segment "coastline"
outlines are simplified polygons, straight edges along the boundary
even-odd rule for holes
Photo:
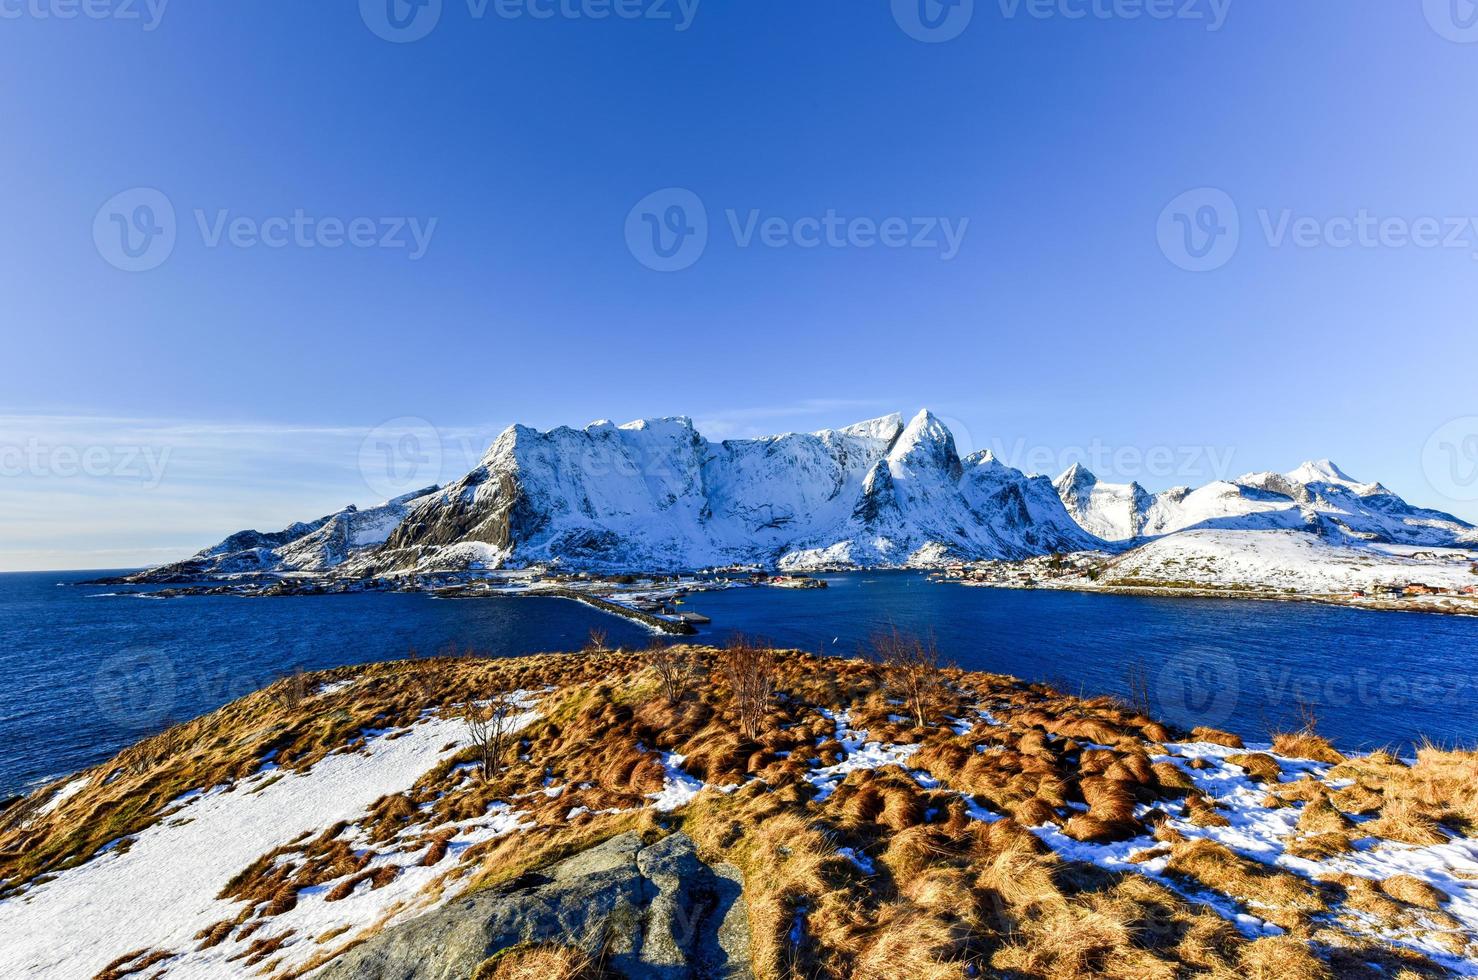
[[[1097,584],[1077,581],[1054,583],[1023,584],[936,578],[937,583],[971,587],[1026,591],[1043,590],[1160,598],[1190,598],[1294,603],[1305,602],[1384,612],[1432,613],[1464,617],[1478,617],[1478,597],[1450,596],[1387,599],[1349,596],[1331,593],[1300,593],[1248,587],[1222,586]],[[1451,602],[1432,602],[1433,597]]]

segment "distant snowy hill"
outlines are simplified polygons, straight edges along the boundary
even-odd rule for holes
[[[1306,530],[1337,540],[1442,547],[1478,544],[1478,529],[1448,514],[1412,506],[1377,483],[1360,483],[1348,477],[1331,461],[1305,462],[1290,473],[1253,473],[1232,481],[1216,481],[1199,488],[1179,487],[1153,494],[1136,484],[1105,484],[1079,465],[1068,469],[1053,483],[1066,508],[1083,527],[1107,541],[1130,544],[1192,529],[1240,531],[1263,530]]]
[[[135,578],[150,580],[186,581],[215,576],[262,572],[324,572],[341,565],[352,555],[383,543],[404,518],[414,502],[438,488],[431,487],[398,497],[377,506],[360,510],[354,505],[311,522],[297,523],[282,531],[266,533],[253,530],[239,532],[185,560],[160,566]]]
[[[141,578],[176,581],[253,572],[314,573],[329,571],[351,576],[545,565],[588,570],[679,570],[734,563],[758,563],[781,568],[933,566],[962,559],[1017,559],[1057,552],[1100,550],[1119,552],[1189,531],[1298,531],[1343,544],[1387,543],[1439,547],[1478,544],[1478,530],[1452,516],[1411,506],[1377,484],[1356,483],[1330,462],[1307,463],[1288,474],[1265,473],[1153,494],[1136,484],[1105,484],[1080,466],[1054,480],[1025,474],[984,452],[961,459],[948,427],[926,410],[906,422],[895,414],[834,430],[711,442],[682,417],[541,431],[514,425],[501,434],[472,471],[443,488],[428,488],[362,511],[354,507],[276,532],[243,531],[185,561],[151,571]]]

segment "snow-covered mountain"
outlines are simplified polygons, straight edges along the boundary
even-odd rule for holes
[[[296,523],[281,531],[264,533],[254,530],[241,531],[187,559],[155,568],[135,578],[159,581],[187,581],[218,576],[266,572],[324,572],[339,566],[354,554],[384,543],[417,501],[438,488],[429,487],[362,510],[353,505],[313,521]]]
[[[1413,506],[1377,483],[1356,482],[1329,460],[1306,462],[1286,474],[1268,472],[1249,474],[1234,481],[1215,481],[1199,488],[1179,487],[1153,494],[1136,484],[1106,484],[1076,464],[1053,483],[1066,508],[1082,527],[1107,541],[1127,545],[1192,529],[1241,531],[1306,530],[1337,540],[1442,547],[1478,544],[1478,528],[1445,513]]]
[[[375,571],[556,563],[566,567],[683,568],[752,561],[786,567],[834,564],[858,566],[927,565],[958,558],[1009,558],[1102,545],[1077,527],[1039,479],[1001,465],[986,453],[961,461],[948,428],[925,410],[906,423],[896,414],[835,430],[710,443],[683,417],[616,425],[602,421],[580,430],[561,428],[545,433],[517,425],[502,433],[472,473],[417,503],[383,548],[362,557]]]
[[[1105,484],[1080,466],[1051,481],[1007,466],[986,451],[961,459],[947,426],[926,410],[906,422],[895,414],[834,430],[711,442],[682,417],[539,431],[522,425],[504,430],[472,471],[444,487],[419,491],[362,511],[354,507],[273,533],[243,531],[185,561],[153,570],[142,578],[173,581],[254,572],[334,572],[350,576],[544,565],[591,570],[678,570],[733,563],[759,563],[783,568],[925,566],[970,559],[1017,559],[1055,552],[1123,549],[1191,529],[1234,531],[1313,531],[1328,540],[1443,546],[1478,543],[1478,530],[1451,516],[1410,506],[1378,484],[1357,483],[1328,461],[1306,464],[1287,474],[1266,473],[1152,494],[1137,484]]]

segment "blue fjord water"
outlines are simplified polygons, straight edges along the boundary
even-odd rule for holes
[[[1369,611],[1300,603],[1138,598],[1042,591],[1010,591],[931,583],[915,572],[830,575],[828,590],[739,589],[692,595],[684,608],[709,614],[714,624],[700,639],[718,643],[737,632],[816,652],[856,655],[876,631],[889,627],[932,635],[943,655],[964,667],[1050,681],[1076,692],[1127,694],[1135,671],[1143,671],[1156,715],[1177,724],[1209,723],[1255,738],[1297,721],[1301,701],[1315,706],[1321,732],[1344,748],[1407,747],[1424,737],[1446,744],[1478,744],[1478,619]],[[645,645],[652,637],[632,624],[556,597],[441,600],[414,593],[244,599],[231,597],[145,598],[78,583],[99,572],[0,574],[0,797],[95,763],[148,734],[216,707],[299,667],[309,670],[457,649],[495,656],[580,648],[593,628],[605,630],[611,644]]]

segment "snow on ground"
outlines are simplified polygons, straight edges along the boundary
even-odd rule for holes
[[[63,803],[84,789],[90,781],[90,777],[84,776],[71,780],[59,789],[37,812],[37,816],[44,816],[53,812]]]
[[[821,713],[836,724],[836,737],[846,752],[846,756],[836,764],[812,769],[805,778],[817,789],[816,801],[821,801],[829,797],[850,772],[882,768],[889,765],[897,765],[907,770],[906,762],[919,750],[920,745],[890,745],[868,740],[868,732],[851,729],[850,714],[846,711],[834,712],[821,708]]]
[[[1228,826],[1201,827],[1189,821],[1185,807],[1163,801],[1155,805],[1172,814],[1168,824],[1187,838],[1211,839],[1248,858],[1315,880],[1322,875],[1349,873],[1379,882],[1397,874],[1410,875],[1449,895],[1442,910],[1459,920],[1468,935],[1478,934],[1478,841],[1457,838],[1436,846],[1407,845],[1371,837],[1358,841],[1354,852],[1316,861],[1285,853],[1303,809],[1297,806],[1270,808],[1263,805],[1268,789],[1249,778],[1243,769],[1225,761],[1228,756],[1256,752],[1272,755],[1282,770],[1282,784],[1310,776],[1335,790],[1349,783],[1329,779],[1330,765],[1274,755],[1266,744],[1234,749],[1211,743],[1167,743],[1168,754],[1153,756],[1152,761],[1173,763],[1220,806],[1219,813],[1230,821]],[[1248,937],[1279,933],[1283,930],[1249,913],[1222,894],[1191,889],[1184,880],[1165,876],[1167,857],[1130,860],[1163,845],[1151,836],[1104,844],[1083,843],[1066,836],[1050,823],[1032,831],[1064,858],[1091,863],[1112,871],[1144,874],[1193,901],[1210,906],[1237,925]],[[1478,976],[1478,962],[1459,958],[1429,939],[1434,929],[1399,931],[1382,929],[1383,938],[1419,951],[1458,974]],[[1194,769],[1189,763],[1199,758],[1210,765]]]
[[[286,772],[270,764],[233,786],[218,786],[180,798],[182,809],[138,834],[127,849],[112,847],[93,859],[0,904],[0,976],[63,980],[94,975],[122,954],[145,948],[182,952],[164,964],[171,974],[193,978],[240,977],[244,967],[226,960],[243,948],[232,941],[198,952],[197,932],[241,912],[241,904],[216,898],[228,880],[267,852],[341,821],[355,822],[381,797],[410,788],[420,776],[467,744],[466,727],[454,719],[425,715],[398,738],[372,737],[363,752],[333,753],[305,772]],[[374,891],[366,883],[342,902],[328,903],[313,888],[300,893],[299,907],[275,919],[251,938],[267,938],[287,928],[297,928],[300,942],[286,953],[296,963],[307,959],[316,949],[308,939],[345,923],[368,926],[395,902],[409,899],[441,872],[436,868],[410,868],[421,855],[392,853],[375,861],[400,865],[403,870],[393,883]],[[484,817],[459,825],[454,847],[461,849],[518,827],[518,814],[497,806]],[[537,717],[528,693],[518,692],[522,712],[513,722],[521,730]],[[78,928],[85,928],[90,942],[77,944]]]
[[[664,770],[664,785],[661,791],[647,795],[654,800],[652,807],[659,812],[670,812],[687,804],[706,787],[705,783],[688,774],[680,768],[687,757],[671,753],[663,753],[661,759]]]
[[[1339,546],[1304,531],[1189,530],[1146,543],[1116,560],[1097,580],[1101,586],[1127,579],[1147,579],[1221,586],[1244,586],[1312,593],[1346,593],[1378,584],[1401,585],[1418,582],[1440,587],[1461,588],[1478,585],[1478,576],[1472,573],[1467,551],[1448,549],[1418,549],[1432,558],[1416,558],[1394,547]]]

